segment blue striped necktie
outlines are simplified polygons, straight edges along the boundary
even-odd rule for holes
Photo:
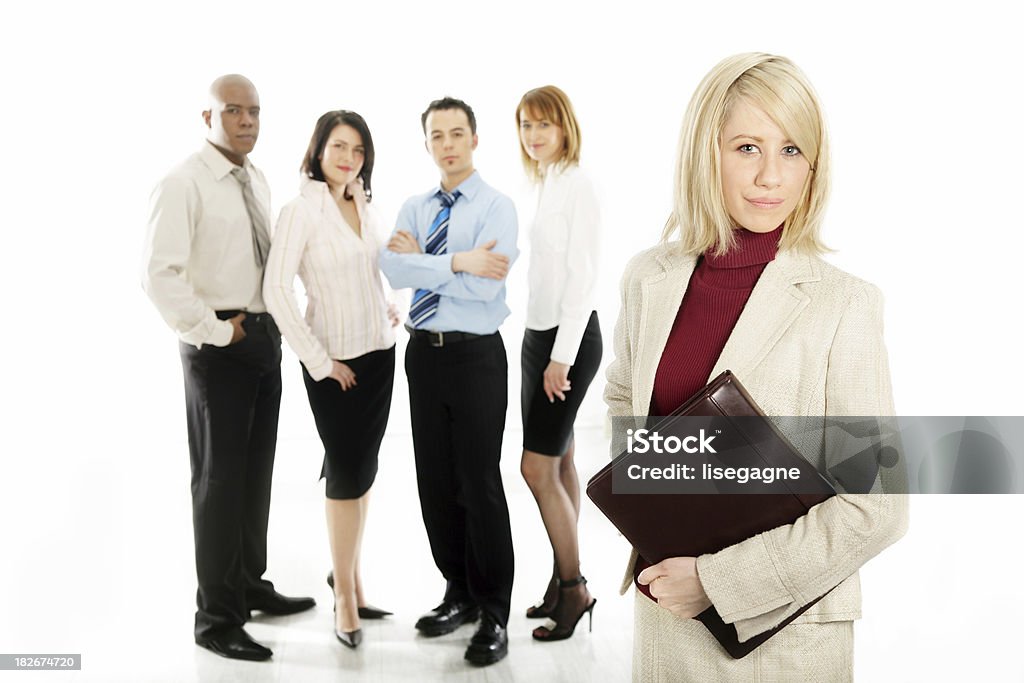
[[[458,190],[453,193],[438,192],[436,196],[440,199],[441,207],[428,232],[425,247],[426,253],[433,255],[446,254],[448,229],[451,207],[461,194]],[[418,327],[434,315],[437,311],[441,295],[426,289],[417,289],[413,297],[409,314],[409,321],[413,327]]]

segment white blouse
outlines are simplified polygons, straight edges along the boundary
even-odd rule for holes
[[[588,176],[576,166],[565,168],[551,167],[540,186],[536,212],[530,232],[529,293],[526,328],[539,331],[559,327],[550,356],[551,360],[573,365],[591,314],[594,309],[601,236],[600,213],[595,189]]]
[[[395,345],[395,335],[387,316],[387,302],[378,265],[378,253],[384,243],[383,221],[374,207],[357,198],[356,204],[361,223],[361,237],[346,223],[326,183],[303,178],[300,196],[285,205],[279,215],[265,272],[263,288],[264,301],[284,337],[314,380],[319,381],[331,374],[332,359],[346,360]],[[300,314],[293,285],[297,273],[306,289],[308,302],[304,319]]]

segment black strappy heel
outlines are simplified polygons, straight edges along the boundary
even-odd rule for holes
[[[532,636],[535,640],[544,642],[565,640],[573,635],[576,627],[584,614],[589,615],[588,631],[592,631],[592,624],[593,610],[596,603],[596,598],[592,598],[576,616],[563,614],[564,599],[560,592],[559,601],[552,613],[552,617],[546,625],[534,629]],[[582,575],[570,580],[558,580],[559,592],[578,586],[587,584],[587,580]],[[562,620],[557,619],[562,616]]]

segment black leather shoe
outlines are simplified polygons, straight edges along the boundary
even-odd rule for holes
[[[263,661],[269,659],[273,654],[270,649],[253,640],[242,627],[235,627],[208,638],[196,638],[196,644],[226,658],[254,661]]]
[[[311,597],[287,597],[275,591],[247,598],[248,608],[252,610],[258,610],[271,615],[280,616],[298,613],[313,608],[316,601]]]
[[[439,636],[452,632],[463,624],[475,622],[479,617],[480,610],[474,603],[467,601],[453,601],[445,600],[430,612],[419,619],[414,626],[425,636]]]
[[[463,658],[475,665],[484,666],[496,663],[508,655],[508,644],[507,629],[501,625],[488,613],[484,611],[480,624],[472,638]]]

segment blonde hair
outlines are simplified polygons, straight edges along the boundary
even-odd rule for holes
[[[564,136],[564,144],[559,158],[556,163],[563,166],[579,164],[581,140],[578,122],[568,96],[560,89],[552,85],[533,89],[524,94],[516,109],[516,120],[517,132],[521,123],[521,114],[525,111],[534,118],[545,119],[561,128]],[[543,177],[538,162],[529,157],[520,137],[520,152],[526,174],[532,181],[539,182]]]
[[[675,174],[673,211],[666,224],[661,240],[668,241],[677,232],[683,251],[688,254],[700,254],[713,249],[720,255],[734,246],[733,221],[726,210],[721,180],[720,134],[735,104],[741,99],[763,110],[798,148],[811,165],[800,202],[784,223],[779,248],[818,253],[830,251],[820,240],[821,225],[830,185],[829,142],[821,105],[807,77],[788,58],[762,53],[745,53],[728,57],[713,68],[703,79],[689,103],[681,129]]]

